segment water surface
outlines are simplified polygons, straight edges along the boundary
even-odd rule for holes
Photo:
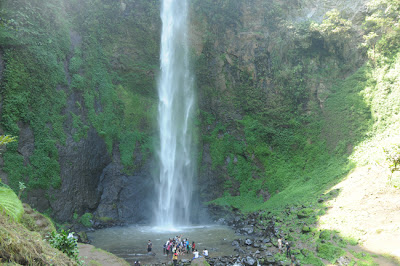
[[[168,230],[145,226],[131,225],[133,226],[107,228],[88,233],[88,236],[94,246],[110,252],[126,260],[133,265],[136,260],[140,261],[142,265],[149,264],[163,263],[172,261],[170,257],[168,259],[163,253],[163,245],[168,239],[180,234],[184,238],[189,238],[190,243],[196,242],[196,249],[201,252],[206,247],[209,251],[209,255],[212,257],[234,254],[234,248],[231,244],[233,240],[238,238],[230,227],[214,225],[206,226],[197,226],[185,227],[177,229]],[[147,243],[150,239],[153,244],[153,252],[157,255],[153,256],[147,254]],[[191,254],[180,258],[184,258],[189,259],[193,257]]]

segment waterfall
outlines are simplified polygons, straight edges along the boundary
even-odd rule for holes
[[[190,222],[189,218],[193,187],[193,178],[195,166],[195,161],[193,157],[192,129],[193,119],[192,115],[194,107],[193,77],[190,72],[188,44],[187,32],[188,28],[188,5],[187,0],[163,0],[161,13],[162,29],[160,58],[161,64],[161,73],[158,86],[159,99],[158,112],[158,118],[160,142],[158,152],[160,167],[158,187],[158,204],[156,210],[156,222],[159,227],[173,227],[179,225],[188,225]]]

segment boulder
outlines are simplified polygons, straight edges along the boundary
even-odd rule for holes
[[[246,239],[245,242],[246,245],[249,246],[253,244],[253,241],[250,239]]]
[[[249,256],[247,256],[244,262],[245,262],[245,265],[250,265],[250,266],[258,264],[257,263],[257,261],[253,258]]]

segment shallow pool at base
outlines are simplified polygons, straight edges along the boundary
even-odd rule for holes
[[[198,226],[194,226],[168,229],[146,226],[131,225],[133,226],[116,227],[103,229],[88,233],[92,245],[110,252],[126,260],[133,265],[135,261],[139,260],[142,265],[147,264],[154,264],[172,261],[170,255],[168,258],[163,253],[163,244],[170,238],[180,235],[184,238],[188,238],[190,243],[195,242],[196,248],[201,254],[203,249],[208,248],[210,257],[229,255],[234,254],[234,248],[231,244],[233,240],[238,238],[230,227],[216,225]],[[147,243],[149,239],[153,244],[153,252],[156,255],[148,255],[147,250]],[[179,258],[190,259],[194,256],[190,254]]]

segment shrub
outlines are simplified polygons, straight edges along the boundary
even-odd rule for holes
[[[91,220],[93,217],[94,216],[90,213],[84,213],[86,214],[82,215],[79,221],[80,223],[86,227],[92,227],[92,223]]]
[[[50,234],[49,241],[50,245],[55,248],[61,251],[74,260],[79,263],[79,257],[78,259],[79,251],[77,245],[77,241],[72,235],[73,233],[70,234],[69,231],[60,230],[62,231],[60,232],[53,232]]]
[[[319,238],[323,240],[330,240],[331,238],[331,232],[328,230],[322,230],[320,233]]]
[[[336,260],[338,258],[344,254],[345,252],[340,248],[330,243],[325,243],[323,244],[319,244],[317,247],[317,252],[318,256],[324,259],[328,260],[332,263],[334,263]]]

